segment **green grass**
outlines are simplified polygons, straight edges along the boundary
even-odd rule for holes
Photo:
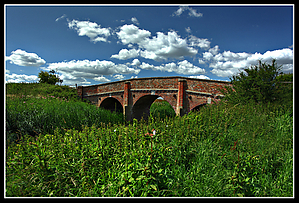
[[[217,105],[208,105],[202,108],[200,112],[194,112],[182,117],[156,117],[151,114],[150,118],[146,121],[141,120],[123,124],[110,122],[95,123],[90,126],[81,123],[67,128],[58,126],[61,121],[60,116],[52,126],[57,126],[52,133],[42,133],[34,137],[30,136],[24,136],[18,142],[6,145],[6,196],[154,196],[181,196],[220,197],[224,196],[287,197],[293,196],[293,126],[292,107],[271,104],[267,105],[257,104],[235,105],[221,103]],[[58,110],[53,115],[60,114],[67,114],[70,102],[63,101],[55,98],[48,98],[48,103],[54,102]],[[87,112],[91,113],[94,109],[83,109],[77,112]],[[76,122],[77,118],[69,118]]]
[[[6,136],[8,144],[21,138],[22,136],[27,135],[36,136],[40,134],[53,133],[56,128],[60,130],[69,129],[73,129],[81,130],[85,126],[90,126],[95,125],[96,127],[100,127],[101,123],[123,123],[124,119],[122,114],[112,113],[107,110],[97,108],[97,107],[81,101],[73,95],[76,94],[76,90],[63,86],[57,86],[45,84],[32,84],[30,89],[30,84],[22,83],[20,84],[7,84],[6,111]],[[37,95],[36,89],[40,90]],[[16,89],[20,91],[19,93],[15,91]],[[62,91],[67,88],[67,91]]]
[[[62,98],[69,100],[79,101],[79,99],[77,95],[76,89],[66,86],[52,85],[44,83],[6,83],[6,94],[8,98],[15,97],[22,97],[27,96],[36,97],[40,97],[45,96],[43,97],[52,96]]]

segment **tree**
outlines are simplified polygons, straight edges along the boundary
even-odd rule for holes
[[[58,82],[62,83],[64,81],[62,80],[56,75],[55,76],[55,72],[56,71],[52,70],[48,72],[44,71],[42,71],[38,74],[39,82],[40,83],[45,83],[54,85]]]
[[[233,83],[233,88],[228,88],[223,91],[226,100],[232,103],[246,103],[250,101],[257,103],[261,102],[263,103],[272,102],[280,98],[279,92],[280,86],[276,78],[279,74],[280,69],[281,71],[281,66],[278,66],[275,60],[272,60],[272,64],[268,64],[260,62],[259,60],[258,65],[254,65],[248,68],[244,68],[239,74],[234,75],[230,78],[232,85]]]

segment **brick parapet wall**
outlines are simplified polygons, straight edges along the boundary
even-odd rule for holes
[[[139,78],[135,78],[126,80],[107,83],[96,85],[87,86],[83,86],[83,96],[93,95],[93,94],[109,92],[122,91],[124,90],[124,82],[130,82],[130,89],[178,89],[178,79],[185,79],[187,82],[186,90],[200,92],[204,92],[214,94],[221,94],[217,89],[230,84],[229,82],[223,81],[213,80],[199,79],[189,78],[176,76],[174,77],[159,77]],[[82,95],[82,86],[77,87],[78,95]]]

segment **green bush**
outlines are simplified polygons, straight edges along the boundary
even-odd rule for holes
[[[248,68],[244,68],[239,74],[234,75],[230,78],[233,88],[226,88],[226,90],[221,90],[225,96],[225,100],[233,104],[242,103],[244,104],[250,101],[257,103],[261,102],[263,103],[274,102],[274,101],[278,102],[285,101],[285,94],[281,94],[285,91],[284,85],[281,84],[278,76],[281,69],[277,64],[274,59],[271,64],[267,64],[260,61],[258,65],[255,65]],[[287,92],[290,92],[288,88]]]
[[[152,117],[157,118],[163,119],[167,117],[172,117],[176,116],[176,114],[174,110],[170,104],[167,101],[163,100],[157,100],[151,105],[150,109],[150,113]]]

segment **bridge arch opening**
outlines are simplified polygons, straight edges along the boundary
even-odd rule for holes
[[[123,108],[121,103],[116,99],[112,97],[110,97],[105,99],[101,102],[100,107],[111,111],[112,112],[122,113],[123,112]]]
[[[195,106],[192,110],[191,108],[191,112],[201,111],[200,110],[208,103],[203,103],[205,104],[201,104],[197,106]]]
[[[172,117],[176,116],[176,113],[174,109],[169,102],[162,97],[158,97],[152,104],[150,107],[150,113],[153,117],[157,118],[161,118]]]
[[[141,118],[146,119],[147,119],[150,113],[150,107],[155,100],[160,96],[156,95],[146,95],[141,97],[135,102],[135,103],[132,108],[132,117],[137,119],[140,120]]]
[[[132,108],[132,117],[137,119],[139,120],[142,118],[146,120],[152,111],[154,114],[159,115],[160,113],[160,117],[163,117],[163,113],[169,116],[175,116],[176,114],[173,108],[167,100],[165,100],[158,95],[146,95],[141,97],[135,102],[135,103]],[[155,103],[161,103],[160,106],[163,105],[164,108],[165,106],[165,111],[163,108],[161,113],[160,111],[159,113],[160,109],[154,110],[155,106],[159,106],[159,104],[156,105],[153,105],[154,101]]]

